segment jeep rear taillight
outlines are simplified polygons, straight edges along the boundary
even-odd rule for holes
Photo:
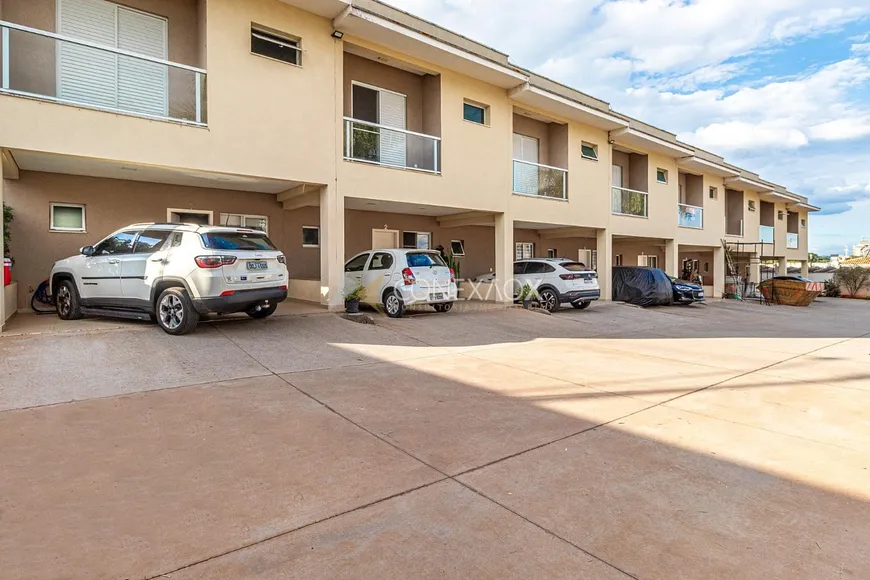
[[[198,267],[206,269],[212,269],[220,267],[224,265],[231,265],[235,263],[237,259],[236,256],[226,255],[217,255],[213,256],[199,256],[194,259]]]
[[[450,281],[451,283],[455,283],[455,273],[453,268],[451,268],[449,269],[450,273]]]
[[[416,282],[415,276],[410,268],[404,268],[402,271],[403,280],[405,285],[414,285]]]

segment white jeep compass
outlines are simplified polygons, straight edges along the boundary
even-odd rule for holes
[[[70,320],[89,315],[154,320],[168,333],[178,335],[193,332],[202,314],[245,312],[253,318],[264,318],[274,313],[278,303],[286,299],[288,275],[284,256],[262,231],[247,228],[148,223],[131,225],[113,233],[95,245],[83,247],[78,255],[56,262],[50,276],[50,290],[60,319]]]

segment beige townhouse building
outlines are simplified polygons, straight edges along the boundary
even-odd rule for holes
[[[722,295],[726,276],[725,239],[750,266],[741,275],[758,277],[759,259],[807,261],[808,200],[714,155],[678,141],[675,135],[613,111],[605,102],[511,64],[507,55],[373,0],[31,0],[0,0],[0,198],[14,210],[11,245],[17,284],[0,317],[27,306],[34,288],[48,276],[52,263],[128,224],[149,221],[244,225],[263,229],[287,255],[291,296],[337,307],[342,303],[345,258],[372,247],[441,247],[456,256],[463,279],[493,274],[496,288],[510,282],[515,258],[556,256],[580,259],[598,270],[604,298],[609,297],[612,265],[656,265],[677,276],[685,268],[697,270],[712,295]]]

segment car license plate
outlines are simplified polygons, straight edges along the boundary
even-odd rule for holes
[[[443,300],[444,296],[443,293],[434,293],[430,294],[430,300]]]
[[[588,279],[584,279],[584,283],[586,284],[590,284],[594,281],[590,278],[586,278]]]
[[[268,264],[264,261],[247,261],[247,270],[267,270]]]

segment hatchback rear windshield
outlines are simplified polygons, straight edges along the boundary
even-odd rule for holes
[[[270,239],[261,233],[231,232],[214,232],[201,234],[205,248],[219,250],[278,250]]]
[[[578,272],[589,271],[589,268],[582,263],[576,262],[569,262],[560,264],[560,265],[566,269],[573,272]]]
[[[406,254],[408,266],[411,267],[446,266],[446,264],[439,253],[427,253],[419,252],[417,253],[410,253]]]

